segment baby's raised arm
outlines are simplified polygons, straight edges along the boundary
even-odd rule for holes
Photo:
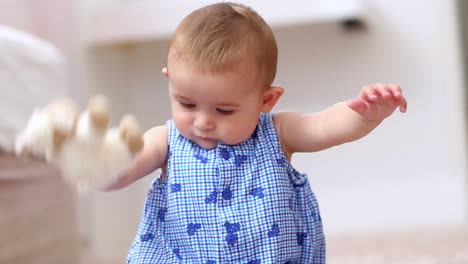
[[[379,84],[363,87],[357,98],[347,102],[339,103],[319,113],[306,114],[302,114],[295,112],[280,112],[275,115],[275,127],[287,156],[289,157],[296,152],[313,152],[322,150],[340,144],[356,140],[366,135],[381,123],[384,119],[392,114],[397,107],[401,112],[405,112],[407,107],[407,103],[398,85],[387,85],[379,83]]]
[[[103,189],[103,191],[110,191],[119,189],[124,187],[149,174],[155,170],[162,167],[166,163],[168,144],[168,130],[167,126],[158,126],[147,131],[144,135],[144,148],[135,158],[134,162],[127,170],[123,171],[116,182],[109,186]]]

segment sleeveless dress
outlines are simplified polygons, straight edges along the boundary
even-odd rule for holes
[[[228,145],[221,143],[214,149],[203,149],[180,134],[172,121],[168,121],[169,133],[169,147],[165,180],[155,179],[149,192],[138,232],[130,249],[127,264],[173,264],[177,263],[206,264],[236,263],[249,264],[286,263],[293,264],[318,264],[325,263],[325,242],[317,200],[311,190],[306,175],[296,171],[286,159],[276,133],[273,122],[273,113],[261,114],[258,126],[252,136],[246,141],[236,145]]]

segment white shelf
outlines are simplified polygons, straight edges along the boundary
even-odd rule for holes
[[[181,20],[194,9],[219,1],[207,0],[173,0],[169,1],[149,0],[127,0],[97,12],[89,22],[85,37],[88,45],[105,45],[121,43],[130,43],[151,40],[165,39],[169,38]],[[362,7],[359,0],[292,0],[284,1],[262,0],[240,0],[235,2],[246,4],[250,6],[255,10],[273,27],[310,23],[318,23],[343,20],[349,18],[361,17]]]

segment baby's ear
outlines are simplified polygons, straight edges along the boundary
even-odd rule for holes
[[[162,73],[167,79],[168,75],[168,72],[167,67],[165,67],[162,69]]]
[[[263,105],[261,110],[263,113],[267,113],[271,111],[278,101],[283,94],[284,93],[284,89],[282,87],[278,86],[270,86],[265,92],[264,90],[263,99]]]

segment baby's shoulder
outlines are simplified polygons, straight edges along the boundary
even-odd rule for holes
[[[153,127],[146,131],[144,135],[145,139],[152,140],[167,140],[169,132],[169,129],[167,125],[159,125],[161,126],[157,126]]]
[[[273,114],[272,115],[272,120],[273,124],[279,138],[280,137],[281,139],[281,135],[286,132],[287,129],[290,124],[291,120],[293,120],[297,118],[300,114],[298,112],[290,111],[281,111]]]
[[[151,128],[147,131],[144,134],[144,148],[151,151],[151,152],[166,153],[167,151],[168,139],[169,133],[169,129],[167,125],[163,125],[159,126],[156,126]]]

